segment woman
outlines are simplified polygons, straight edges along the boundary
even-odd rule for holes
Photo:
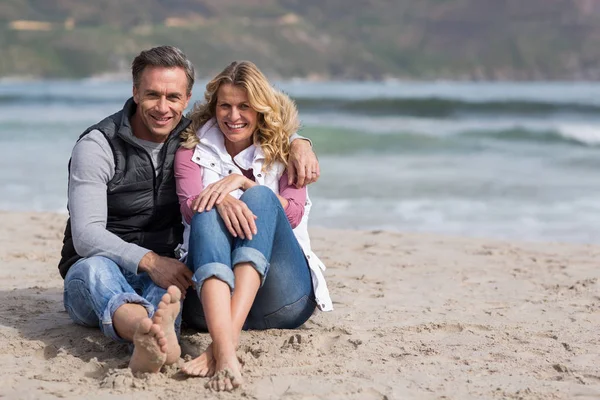
[[[190,248],[187,261],[194,274],[193,279],[198,296],[188,296],[183,315],[187,323],[200,330],[208,330],[213,341],[203,354],[183,366],[184,373],[197,376],[214,376],[206,385],[215,390],[231,390],[242,383],[241,370],[235,353],[241,329],[296,328],[308,319],[317,305],[326,312],[333,308],[322,272],[325,268],[311,250],[307,229],[307,221],[310,205],[306,189],[289,185],[285,167],[290,150],[290,135],[296,132],[299,126],[296,107],[289,97],[275,90],[254,64],[245,61],[232,63],[206,85],[205,102],[196,105],[191,113],[192,125],[182,136],[182,145],[175,157],[175,167],[179,197],[189,242],[183,248]]]

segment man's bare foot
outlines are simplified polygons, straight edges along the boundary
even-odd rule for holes
[[[215,391],[231,391],[236,388],[237,388],[243,384],[243,379],[241,375],[241,368],[236,355],[234,351],[231,355],[217,356],[216,369],[216,373],[204,386]]]
[[[176,363],[179,359],[181,354],[181,350],[175,330],[175,321],[180,311],[181,291],[175,286],[171,286],[167,289],[167,293],[162,298],[152,319],[153,323],[160,326],[166,339],[165,344],[161,349],[166,353],[165,365],[170,365]]]
[[[191,376],[207,377],[211,377],[214,375],[216,366],[216,361],[213,354],[213,344],[211,343],[201,355],[194,359],[185,363],[181,368],[184,373]]]
[[[148,372],[153,373],[158,372],[166,361],[167,355],[163,348],[166,350],[167,340],[161,327],[148,318],[144,318],[139,322],[133,337],[134,349],[132,356],[130,360],[129,367],[133,372]]]

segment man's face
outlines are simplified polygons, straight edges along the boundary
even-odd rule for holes
[[[180,121],[183,113],[189,102],[191,95],[186,92],[188,83],[185,71],[181,68],[147,67],[143,70],[138,87],[133,86],[133,96],[137,109],[133,117],[134,135],[141,139],[157,142],[164,142]]]

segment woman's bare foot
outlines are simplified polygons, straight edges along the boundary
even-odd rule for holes
[[[241,374],[241,368],[234,350],[233,353],[225,355],[226,354],[216,356],[216,373],[205,385],[205,387],[216,391],[231,391],[236,388],[237,388],[243,384],[243,380]]]
[[[166,349],[167,340],[161,327],[148,318],[144,318],[139,322],[133,337],[134,349],[132,356],[130,360],[129,367],[133,372],[147,372],[154,373],[159,371],[166,361],[167,355],[163,349]]]
[[[211,377],[214,375],[216,366],[216,361],[213,354],[213,344],[211,343],[201,355],[194,359],[185,363],[181,368],[184,373],[191,376],[207,377]]]
[[[175,330],[175,321],[179,313],[181,306],[181,291],[175,286],[171,286],[167,289],[167,293],[162,298],[152,319],[153,322],[161,327],[165,338],[165,345],[160,349],[166,353],[165,365],[170,365],[176,363],[179,359],[181,354],[181,350]]]

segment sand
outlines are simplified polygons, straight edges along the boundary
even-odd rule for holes
[[[127,368],[128,346],[109,341],[96,329],[79,327],[71,322],[62,305],[62,281],[56,268],[66,216],[57,214],[0,212],[0,299],[0,397],[26,399],[75,398],[98,399],[175,399],[179,398],[260,399],[600,399],[600,246],[547,243],[526,243],[420,234],[406,234],[376,231],[311,230],[314,249],[328,266],[326,273],[336,310],[331,313],[317,312],[301,329],[242,333],[239,354],[244,363],[245,387],[231,394],[216,394],[204,388],[205,378],[187,378],[174,366],[158,374],[134,377]],[[208,335],[185,330],[182,335],[183,354],[195,355],[209,342]]]

